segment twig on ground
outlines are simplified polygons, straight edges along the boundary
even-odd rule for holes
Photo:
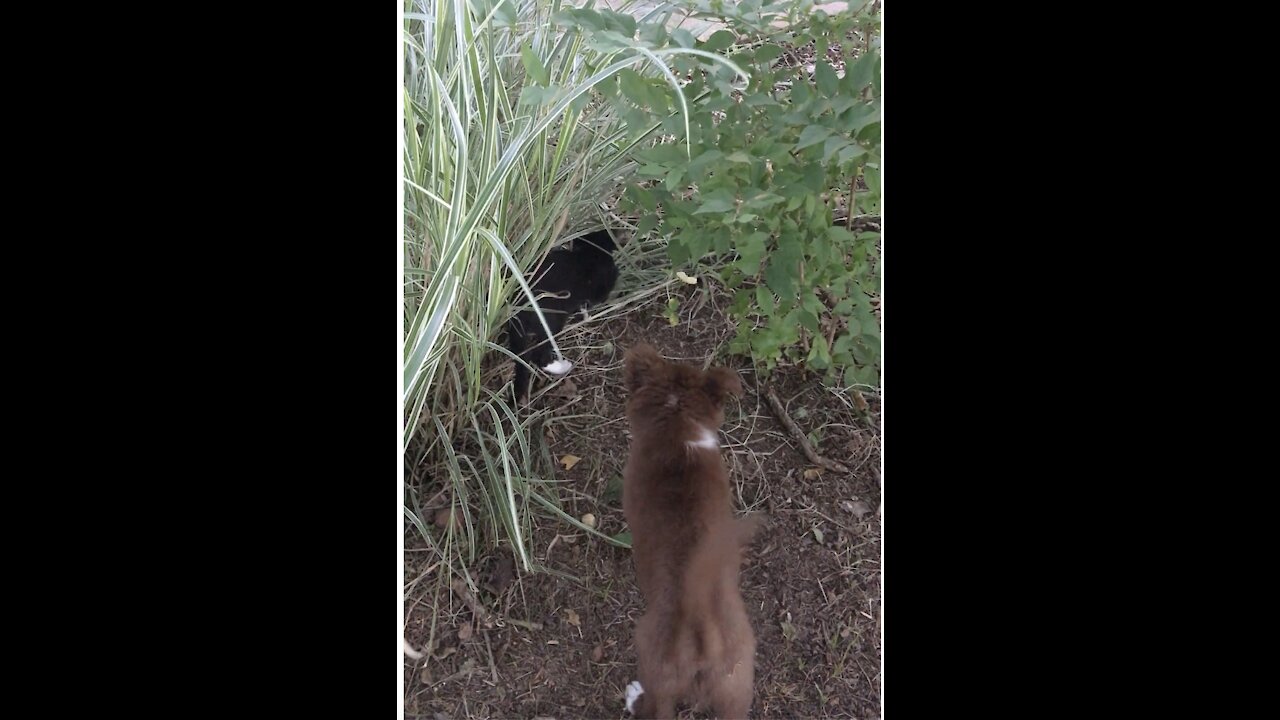
[[[765,395],[775,415],[788,430],[800,445],[804,454],[812,463],[839,473],[850,474],[850,470],[841,463],[827,459],[817,454],[804,434],[799,429],[787,413],[782,403],[773,389],[766,386]]]

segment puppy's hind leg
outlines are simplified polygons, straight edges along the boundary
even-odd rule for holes
[[[722,720],[746,720],[752,702],[754,674],[754,660],[749,658],[734,667],[728,674],[722,675],[710,684],[708,695],[716,717]]]

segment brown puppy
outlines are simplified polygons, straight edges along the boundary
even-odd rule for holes
[[[651,346],[642,343],[628,351],[625,361],[625,381],[631,395],[626,408],[633,436],[624,479],[624,512],[631,531],[638,582],[648,608],[636,627],[639,683],[628,686],[628,710],[639,695],[635,713],[638,718],[673,718],[677,703],[687,702],[713,710],[719,718],[746,718],[752,700],[755,640],[739,590],[740,553],[758,525],[758,517],[734,518],[728,474],[720,455],[716,431],[724,421],[722,405],[728,395],[742,395],[738,374],[722,366],[704,372],[694,367],[665,362]]]

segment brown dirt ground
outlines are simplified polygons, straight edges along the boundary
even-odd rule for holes
[[[880,718],[880,407],[877,395],[867,395],[868,413],[859,413],[849,396],[823,387],[797,368],[779,368],[769,379],[799,427],[817,441],[818,452],[851,468],[850,476],[815,469],[769,409],[748,360],[724,355],[734,331],[717,300],[702,285],[669,289],[681,297],[680,323],[672,327],[662,315],[666,290],[624,315],[582,325],[557,339],[576,367],[534,403],[549,410],[541,429],[553,458],[572,454],[582,459],[568,471],[557,471],[562,507],[576,517],[592,512],[607,536],[625,530],[620,497],[621,476],[629,445],[620,370],[624,349],[645,338],[669,358],[705,366],[713,361],[740,369],[745,397],[728,405],[722,439],[739,510],[766,510],[771,521],[746,554],[742,588],[758,641],[753,717]],[[478,603],[501,619],[487,628],[439,576],[433,555],[411,529],[405,535],[406,639],[415,649],[428,646],[434,607],[438,620],[434,651],[422,660],[405,659],[405,718],[623,718],[623,688],[635,677],[634,624],[643,611],[629,552],[548,517],[535,517],[531,550],[539,562],[559,574],[511,572],[511,550],[493,550],[469,570],[483,588]],[[419,497],[436,495],[428,480]],[[685,710],[681,717],[702,717]]]

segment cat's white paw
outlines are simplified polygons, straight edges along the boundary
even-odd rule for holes
[[[625,706],[627,713],[634,714],[634,704],[638,698],[642,695],[644,691],[639,681],[635,680],[628,684],[625,690],[625,698],[626,702]]]
[[[558,359],[543,367],[544,371],[553,375],[562,376],[568,373],[573,366],[572,363],[564,359]]]

